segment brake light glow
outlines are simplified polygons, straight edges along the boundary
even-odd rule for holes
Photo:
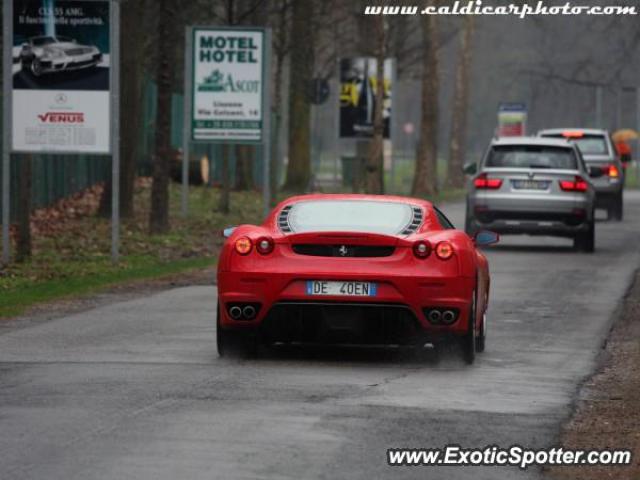
[[[417,241],[413,246],[413,252],[416,257],[421,259],[425,259],[430,255],[432,248],[430,243],[426,241]]]
[[[247,237],[244,236],[237,239],[234,245],[236,252],[241,255],[245,255],[249,254],[252,248],[252,244],[251,240]]]
[[[256,249],[261,255],[266,255],[272,252],[274,248],[274,242],[272,238],[267,237],[263,237],[258,239],[256,243]]]
[[[502,180],[495,178],[488,178],[487,174],[483,173],[477,177],[474,181],[474,185],[476,189],[499,189],[502,184]]]
[[[584,132],[580,131],[564,131],[562,134],[563,137],[568,138],[580,138],[584,137]]]
[[[612,164],[607,166],[604,169],[610,178],[617,178],[621,175],[620,174],[619,170],[616,165]]]
[[[586,192],[588,188],[587,182],[580,176],[577,176],[572,180],[563,180],[559,181],[560,187],[563,191]]]
[[[440,241],[436,246],[435,250],[437,257],[443,260],[449,260],[453,255],[454,251],[452,246],[449,242],[445,241]]]

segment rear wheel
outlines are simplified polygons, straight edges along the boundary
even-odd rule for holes
[[[467,234],[471,237],[475,236],[476,231],[475,222],[473,218],[467,213],[465,217],[465,222],[464,229]],[[467,211],[468,212],[468,208]]]
[[[472,302],[469,313],[469,321],[468,330],[462,339],[464,361],[469,365],[474,363],[476,355],[476,342],[477,338],[476,331],[476,291],[473,291]]]
[[[587,231],[578,233],[574,238],[574,247],[576,250],[588,253],[593,253],[595,249],[595,222],[592,220],[589,225]]]
[[[218,303],[217,311],[216,328],[216,339],[218,354],[221,357],[245,357],[254,355],[257,351],[257,341],[254,335],[248,332],[230,330],[226,330],[221,327],[220,314],[220,307]]]
[[[486,336],[487,324],[486,313],[484,313],[482,319],[479,332],[476,341],[476,352],[480,353],[484,352],[485,348],[486,340]]]

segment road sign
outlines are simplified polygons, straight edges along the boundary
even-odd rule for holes
[[[262,143],[263,179],[263,195],[265,214],[269,211],[271,138],[270,127],[271,110],[270,93],[271,30],[267,28],[196,26],[187,28],[185,47],[183,158],[182,173],[182,215],[186,216],[188,212],[188,169],[190,142],[253,144]]]
[[[192,39],[191,104],[192,141],[248,143],[263,141],[263,130],[264,124],[263,97],[265,93],[265,29],[204,27],[193,27]]]
[[[500,103],[498,110],[498,136],[521,136],[526,135],[527,107],[525,103]]]

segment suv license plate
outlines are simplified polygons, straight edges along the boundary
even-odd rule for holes
[[[524,180],[512,180],[514,189],[538,190],[546,190],[549,185],[548,181]]]

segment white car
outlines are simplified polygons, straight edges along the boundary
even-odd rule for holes
[[[94,67],[102,61],[102,54],[98,48],[94,46],[78,44],[74,39],[61,36],[40,36],[29,38],[28,42],[22,45],[20,53],[20,62],[23,70],[28,70],[36,77],[48,73],[68,71]]]

